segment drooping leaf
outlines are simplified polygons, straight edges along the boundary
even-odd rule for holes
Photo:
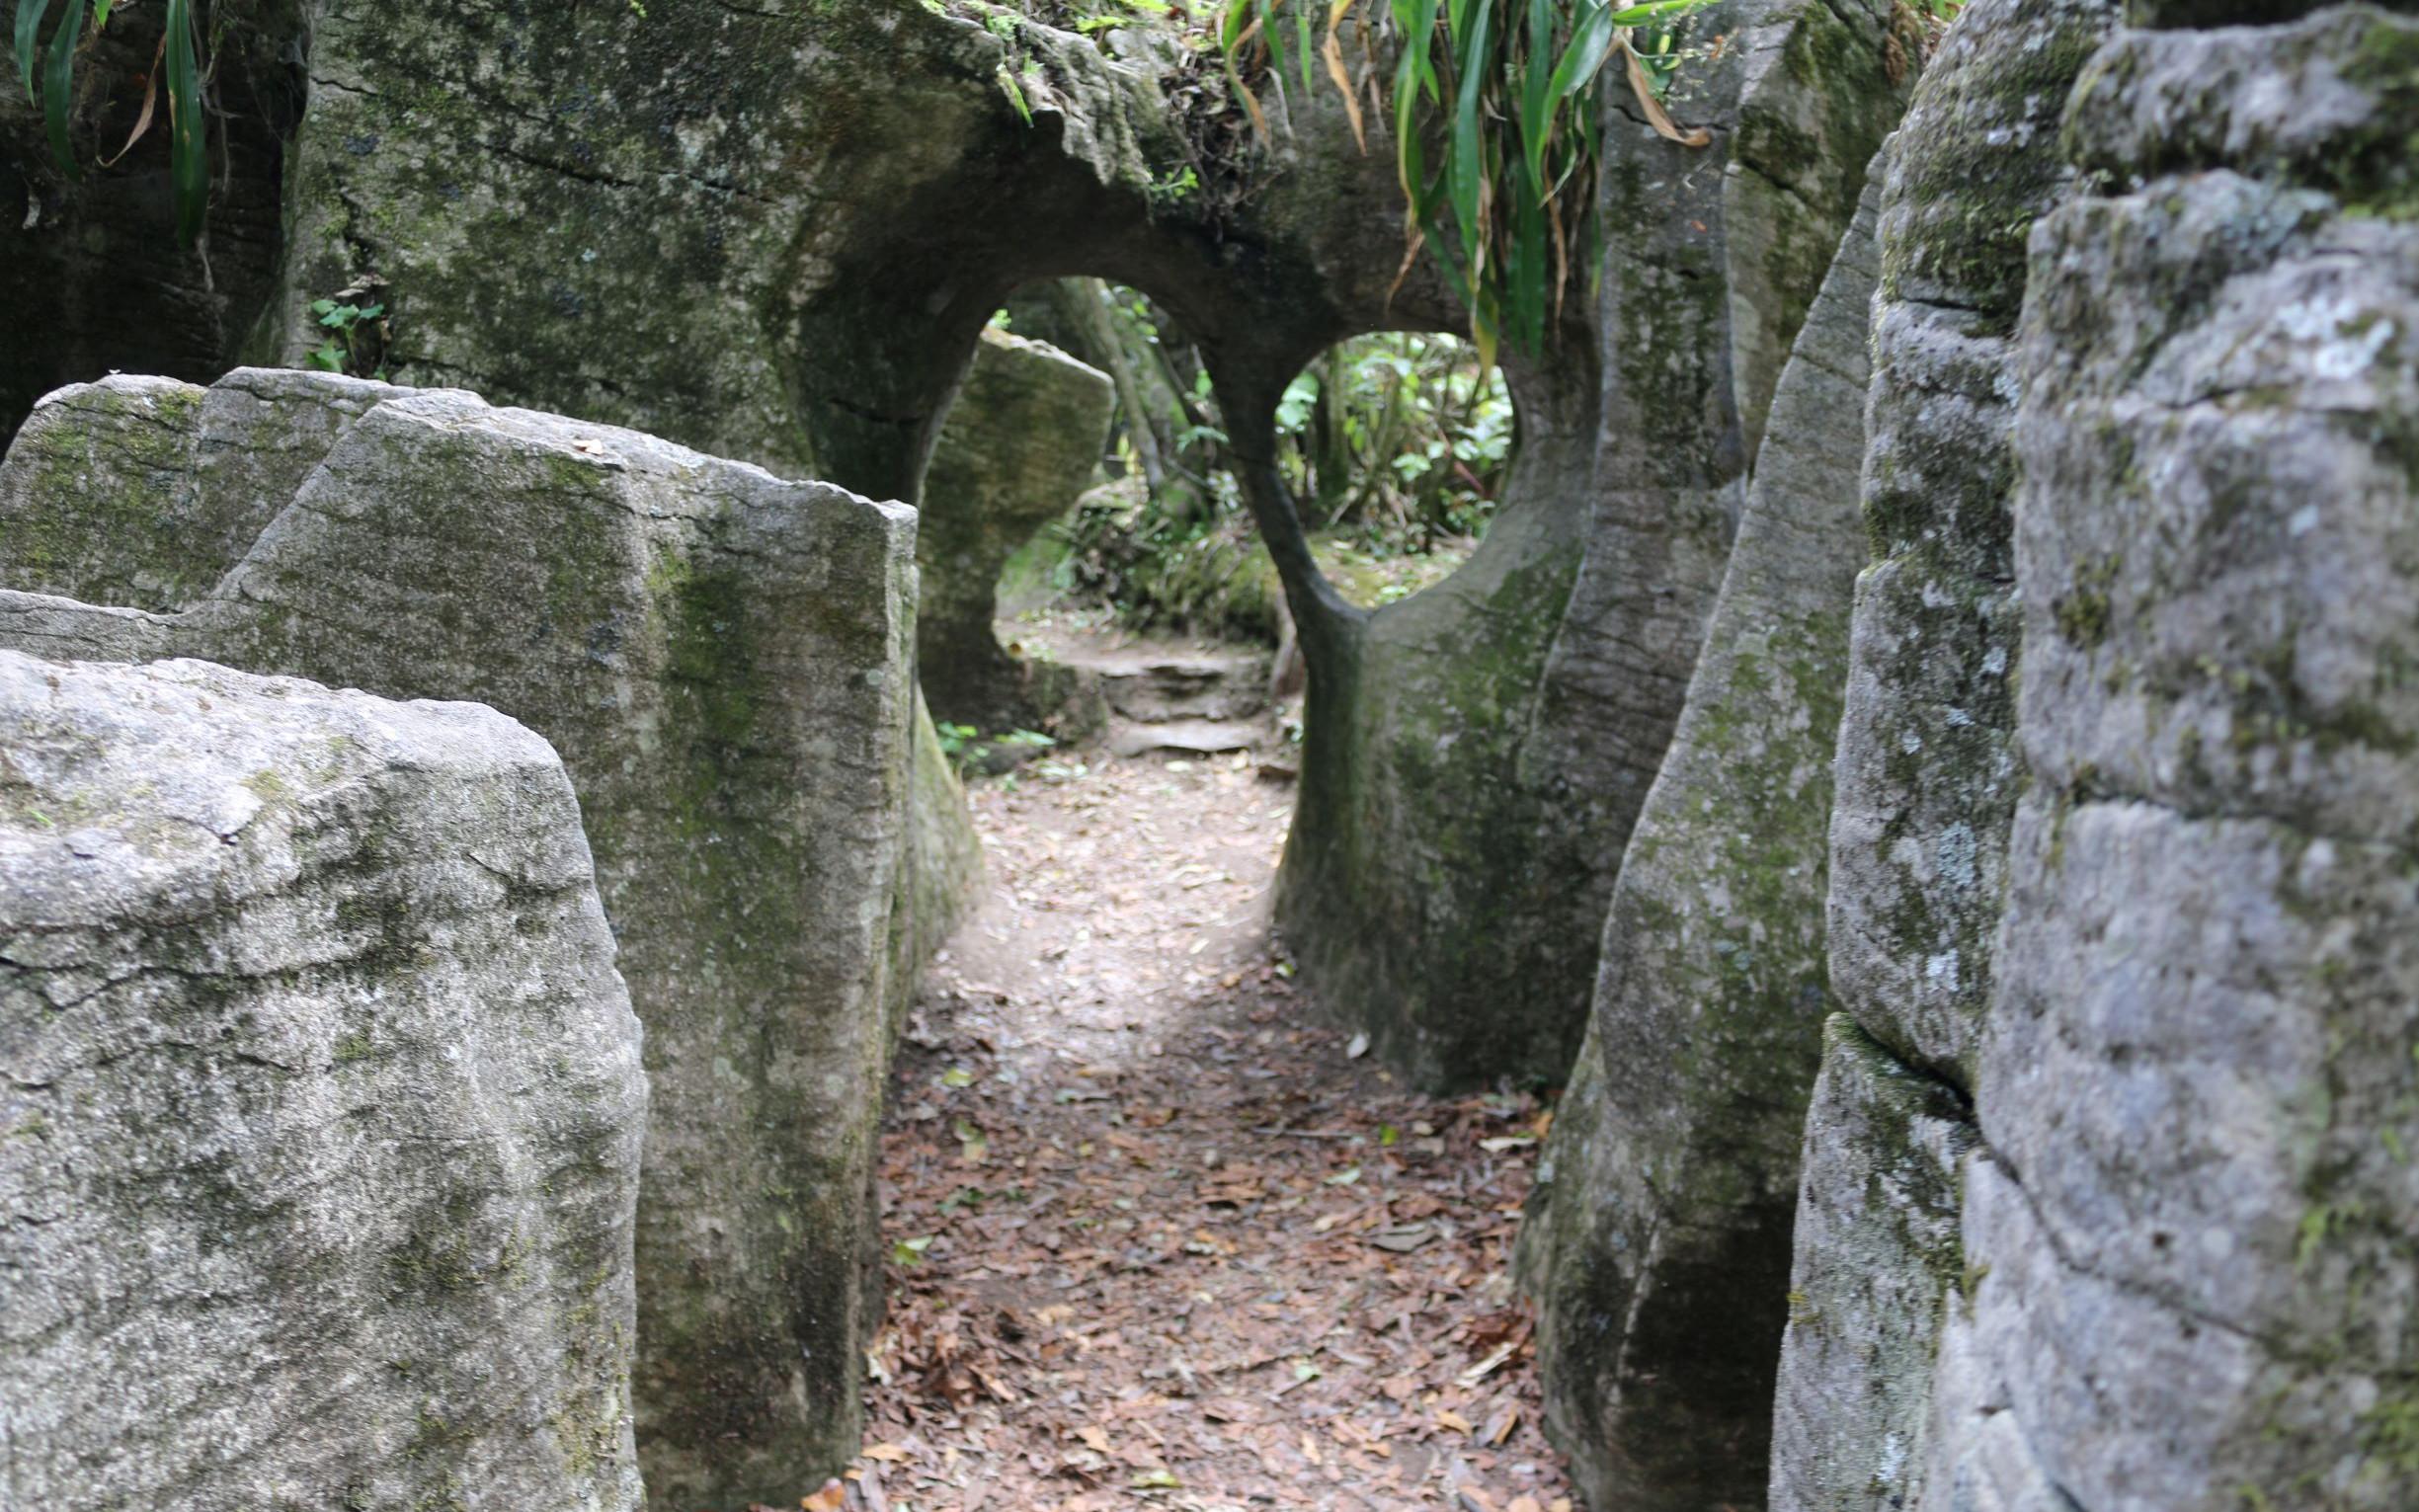
[[[86,13],[84,6],[70,1],[55,32],[45,59],[42,83],[44,116],[49,144],[55,161],[70,180],[81,179],[80,167],[74,160],[68,123],[73,100],[73,67],[75,50],[81,39]]]
[[[1332,0],[1322,49],[1322,60],[1346,110],[1348,122],[1358,148],[1365,156],[1368,150],[1362,114],[1340,46],[1337,29],[1341,19],[1355,0]]]
[[[1489,358],[1504,335],[1526,350],[1540,343],[1566,297],[1574,265],[1593,274],[1595,142],[1593,134],[1604,67],[1631,28],[1695,9],[1711,0],[1650,0],[1617,8],[1614,0],[1387,0],[1383,11],[1401,44],[1386,81],[1363,79],[1377,105],[1392,105],[1400,185],[1406,201],[1406,271],[1424,249],[1470,312],[1473,338]],[[1329,7],[1321,53],[1330,81],[1345,102],[1357,140],[1365,141],[1357,95],[1337,33],[1354,5],[1376,13],[1379,0],[1225,0],[1218,33],[1235,96],[1262,136],[1268,125],[1250,83],[1261,69],[1281,99],[1289,47],[1309,84],[1312,4]],[[1673,127],[1657,103],[1647,110],[1649,119],[1674,141],[1703,146],[1709,135]],[[1653,66],[1667,72],[1674,62],[1658,52]],[[1277,12],[1291,6],[1291,29]]]
[[[1590,83],[1608,55],[1616,35],[1616,27],[1608,7],[1598,4],[1587,8],[1574,31],[1572,41],[1553,68],[1549,83],[1550,108],[1558,109],[1573,95]]]
[[[1518,119],[1528,182],[1540,185],[1544,178],[1544,158],[1553,134],[1553,101],[1550,91],[1552,72],[1545,62],[1552,56],[1556,22],[1556,0],[1528,0],[1527,52],[1523,62]]]
[[[1484,177],[1481,105],[1484,95],[1481,85],[1489,52],[1493,0],[1473,0],[1456,58],[1461,83],[1455,118],[1449,136],[1448,180],[1451,201],[1463,240],[1466,255],[1474,270],[1481,264],[1487,236],[1480,215],[1480,195]]]
[[[208,183],[204,114],[202,107],[192,0],[166,0],[167,77],[170,110],[172,187],[179,239],[189,247],[200,237],[206,213]]]
[[[38,42],[40,27],[50,5],[50,0],[18,0],[14,30],[14,48],[19,67],[21,80],[29,101],[35,100],[38,92],[36,74],[40,54]]]
[[[1434,80],[1426,43],[1435,27],[1438,0],[1394,0],[1395,19],[1406,37],[1394,83],[1395,125],[1400,176],[1411,221],[1415,224],[1425,218],[1419,191],[1424,181],[1416,114],[1423,85],[1433,97]]]
[[[121,160],[147,132],[155,118],[159,92],[159,78],[167,39],[163,33],[152,65],[146,76],[145,94],[137,119],[118,153],[101,160],[101,166],[108,168]]]
[[[1314,21],[1309,9],[1297,7],[1295,16],[1297,48],[1296,60],[1306,101],[1315,89],[1313,77],[1314,34]]]
[[[1630,46],[1625,36],[1623,45],[1629,79],[1637,99],[1651,125],[1661,137],[1684,146],[1703,147],[1711,144],[1711,132],[1702,127],[1682,129],[1672,120],[1656,96],[1652,83],[1637,51]]]

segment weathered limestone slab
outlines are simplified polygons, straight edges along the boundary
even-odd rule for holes
[[[51,394],[35,409],[0,462],[0,586],[53,593],[96,603],[171,611],[200,599],[238,559],[356,417],[378,400],[405,392],[393,386],[299,371],[241,369],[208,388],[157,377],[117,375]],[[54,514],[45,502],[69,491],[91,503],[71,521]]]
[[[1942,1298],[1963,1283],[1959,1221],[1963,1158],[1977,1143],[1969,1108],[1950,1086],[1907,1070],[1841,1013],[1826,1023],[1822,1069],[1808,1109],[1786,1330],[1779,1371],[1769,1504],[1775,1508],[1826,1507],[1903,1508],[1922,1449],[1921,1433],[1941,1327]]]
[[[2027,657],[2018,725],[2031,783],[2017,815],[1998,972],[1976,1092],[1982,1132],[2007,1181],[1969,1188],[1965,1237],[1978,1359],[2040,1474],[2086,1509],[2403,1508],[2418,1502],[2419,1182],[2407,1154],[2419,1140],[2419,493],[2409,436],[2419,401],[2419,241],[2406,140],[2419,88],[2419,20],[2342,5],[2275,30],[2121,34],[2095,59],[2074,94],[2067,138],[2105,192],[2071,201],[2037,231],[2024,325],[2015,546]],[[1970,1415],[1935,1426],[1932,1475],[1994,1482]]]
[[[873,1136],[885,1064],[895,910],[913,894],[902,872],[911,718],[912,513],[818,484],[793,483],[629,432],[488,405],[442,389],[375,402],[353,423],[221,584],[185,613],[147,616],[0,594],[0,630],[34,646],[117,638],[395,695],[475,696],[527,721],[561,750],[579,795],[655,1085],[636,1241],[639,1295],[638,1429],[652,1491],[672,1505],[772,1497],[855,1446],[859,1362],[873,1319]],[[61,524],[98,504],[69,493],[47,501]]]
[[[544,740],[475,704],[405,704],[186,661],[137,668],[58,664],[0,650],[0,1503],[11,1507],[274,1509],[509,1506],[635,1512],[641,1502],[630,1412],[631,1240],[647,1096],[639,1045],[569,780]]]
[[[1868,1033],[1907,1062],[1969,1083],[1973,1044],[1987,997],[1989,944],[2003,891],[2004,835],[2017,797],[2010,687],[2020,647],[2010,595],[2008,494],[2015,477],[2007,438],[2017,397],[2010,343],[2021,300],[2027,228],[2061,196],[2070,174],[2056,152],[2056,126],[2075,74],[2115,18],[2106,0],[1978,0],[1962,14],[1927,70],[1895,141],[1882,212],[1882,283],[1875,306],[1875,371],[1869,400],[1865,507],[1876,561],[1860,584],[1831,839],[1830,969],[1842,1004]]]
[[[1044,524],[1066,514],[1097,472],[1116,401],[1109,377],[1047,345],[987,328],[937,440],[923,488],[919,531],[918,676],[927,702],[939,718],[994,732],[1037,726],[1051,700],[1032,696],[1026,687],[1036,670],[1000,645],[994,626],[999,579],[1008,559]]]
[[[1822,906],[1831,761],[1848,651],[1848,613],[1862,552],[1857,488],[1878,183],[1870,182],[1777,387],[1762,456],[1685,711],[1631,839],[1605,926],[1592,1017],[1520,1244],[1523,1275],[1540,1304],[1539,1336],[1550,1421],[1593,1506],[1692,1508],[1760,1496],[1804,1117],[1826,1010]]]
[[[961,781],[941,746],[930,716],[920,698],[915,703],[909,765],[905,851],[892,917],[887,1010],[894,1045],[911,1007],[922,972],[970,905],[982,872],[981,840],[971,827]]]
[[[2268,28],[2118,33],[2089,60],[2063,109],[2065,155],[2087,184],[2035,227],[2018,330],[2002,346],[2003,455],[1965,476],[2014,488],[2011,526],[1993,527],[1950,468],[1932,468],[1934,510],[1876,517],[1932,585],[2004,573],[2024,658],[2008,747],[1943,737],[1958,677],[1907,678],[1878,658],[1862,810],[1847,806],[1853,745],[1844,733],[1834,887],[1834,972],[1878,1049],[1972,1088],[1971,1145],[1956,1161],[1868,1121],[1849,1159],[1819,1154],[1841,1131],[1813,1123],[1798,1264],[1812,1318],[1793,1324],[1780,1412],[1775,1506],[1978,1512],[2206,1512],[2249,1508],[2368,1512],[2419,1502],[2412,1381],[2419,1378],[2419,1183],[2405,1154],[2419,1133],[2419,695],[2407,674],[2419,631],[2419,521],[2407,422],[2419,409],[2419,249],[2405,137],[2419,91],[2419,23],[2364,5]],[[1930,1362],[1904,1327],[1854,1319],[1839,1350],[1819,1294],[1930,1265],[1940,1291]],[[1959,780],[2013,817],[1945,846]],[[1979,938],[1985,974],[1925,986],[1942,943]],[[1893,732],[1939,757],[1916,788],[1888,773]],[[1887,854],[1870,820],[1894,800],[1914,821]],[[1921,1178],[1900,1202],[1872,1176],[1889,1161]],[[1994,638],[1933,638],[1982,670]],[[1953,436],[1973,385],[1930,412]],[[2041,150],[2011,181],[2049,182]],[[1952,1216],[1957,1263],[1939,1253]]]

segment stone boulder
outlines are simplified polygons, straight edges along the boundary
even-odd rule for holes
[[[620,978],[570,781],[545,741],[475,704],[401,703],[182,660],[137,668],[53,663],[0,650],[0,1505],[22,1508],[370,1509],[499,1506],[636,1512],[641,1500],[631,1419],[632,1232],[647,1096],[638,1026]]]
[[[1628,847],[1606,924],[1589,1032],[1559,1111],[1517,1259],[1536,1300],[1549,1423],[1593,1506],[1693,1509],[1760,1495],[1807,1088],[1814,1080],[1826,1002],[1822,915],[1831,762],[1848,652],[1848,611],[1863,552],[1855,518],[1878,183],[1871,181],[1779,382],[1756,476],[1685,710]]]
[[[912,511],[698,454],[635,433],[488,405],[459,390],[378,396],[348,385],[367,402],[218,584],[177,614],[95,607],[26,593],[0,593],[0,646],[91,657],[189,655],[400,696],[476,697],[524,720],[555,744],[575,784],[646,1046],[653,1090],[636,1243],[639,1309],[635,1406],[650,1487],[670,1505],[787,1498],[855,1450],[861,1358],[876,1316],[874,1149],[899,941],[916,889],[905,869],[911,722]],[[120,493],[60,487],[37,500],[47,527],[72,540],[105,530],[124,506]],[[72,389],[42,407],[93,403]]]
[[[938,718],[993,732],[1036,727],[1057,702],[1050,689],[1031,686],[1047,665],[1024,662],[1000,644],[994,627],[999,580],[1008,560],[1046,523],[1067,514],[1097,472],[1116,401],[1109,378],[1051,346],[986,328],[960,392],[941,430],[924,484],[919,529],[918,676],[927,703]]]

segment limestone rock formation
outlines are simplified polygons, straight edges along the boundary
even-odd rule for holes
[[[1856,746],[1843,734],[1832,964],[1857,1025],[1836,1027],[1809,1145],[1774,1507],[2213,1512],[2250,1506],[2371,1512],[2419,1498],[2410,1384],[2419,1368],[2419,1267],[2407,1240],[2419,1202],[2402,1151],[2419,1138],[2419,907],[2408,865],[2419,831],[2419,717],[2406,667],[2419,626],[2419,516],[2405,431],[2419,404],[2419,251],[2404,139],[2419,91],[2419,23],[2355,4],[2258,28],[2117,32],[2054,102],[2036,77],[2018,129],[1974,127],[2028,160],[1963,183],[2041,186],[2029,273],[2010,251],[1945,302],[2023,317],[1992,330],[1993,453],[1961,474],[1944,467],[1883,528],[1930,553],[1928,607],[1957,601],[1951,565],[2013,583],[1989,638],[2024,675],[2001,736],[1958,736],[1956,681],[1907,676],[1920,618],[1876,625],[1862,695],[1874,703],[1862,809],[1845,803]],[[2006,49],[1978,80],[2020,77],[2024,60],[2060,53],[2050,6],[1981,2],[1951,40]],[[1952,836],[1957,783],[1988,823]],[[1907,267],[1948,239],[1907,221]],[[2013,501],[1995,522],[1961,476]],[[1911,822],[1884,840],[1889,803]]]
[[[1970,1106],[1954,1086],[1908,1070],[1843,1012],[1826,1021],[1822,1065],[1808,1107],[1792,1268],[1787,1284],[1788,1322],[1774,1406],[1769,1506],[1773,1509],[1858,1509],[1864,1512],[1906,1512],[1915,1482],[1946,1297],[1964,1282],[1958,1219],[1961,1163],[1976,1142]]]
[[[1382,1049],[1425,1082],[1470,1084],[1504,1075],[1560,1080],[1587,1024],[1597,942],[1623,849],[1673,729],[1726,565],[1780,370],[1854,213],[1866,165],[1900,110],[1907,73],[1889,5],[1739,1],[1677,23],[1706,60],[1681,72],[1670,108],[1682,124],[1710,130],[1712,146],[1686,147],[1658,138],[1618,95],[1602,125],[1603,294],[1591,328],[1545,364],[1507,362],[1524,447],[1501,510],[1476,556],[1444,584],[1366,617],[1345,668],[1322,667],[1320,616],[1292,594],[1313,681],[1301,815],[1287,858],[1278,918],[1312,982],[1348,1004]]]
[[[980,836],[972,830],[961,781],[943,750],[931,718],[918,698],[913,713],[906,819],[907,836],[891,926],[889,984],[886,1010],[894,1045],[904,1024],[922,973],[973,901],[983,868]]]
[[[2016,393],[2012,340],[2023,293],[2026,232],[2068,184],[2055,135],[2073,77],[2115,19],[2104,0],[1976,0],[1962,13],[1927,68],[1892,148],[1882,206],[1862,500],[1875,561],[1859,579],[1830,835],[1829,980],[1845,1018],[1827,1031],[1823,1072],[1809,1118],[1775,1423],[1771,1490],[1774,1512],[1859,1512],[1913,1505],[1928,1383],[1902,1367],[1935,1351],[1942,1289],[1954,1283],[1958,1160],[1975,1139],[1963,1126],[2003,887],[2007,829],[2018,789],[2010,688],[2020,647],[2009,578],[2010,431]]]
[[[177,610],[202,597],[242,555],[363,410],[405,391],[388,385],[301,371],[241,369],[207,388],[153,376],[117,376],[63,390],[35,409],[0,462],[0,586],[28,588],[101,603],[154,610]],[[56,514],[50,502],[64,494],[88,501],[71,514]]]
[[[1139,287],[1198,344],[1298,629],[1312,683],[1301,804],[1278,908],[1309,984],[1422,1081],[1562,1076],[1586,1017],[1598,928],[1623,844],[1678,712],[1782,361],[1854,205],[1861,168],[1898,111],[1910,65],[1901,8],[1874,0],[1732,0],[1676,22],[1691,56],[1670,108],[1710,148],[1666,142],[1624,101],[1605,115],[1603,317],[1574,293],[1543,353],[1513,373],[1523,453],[1487,545],[1447,586],[1367,615],[1322,578],[1274,472],[1273,413],[1290,377],[1333,341],[1375,329],[1464,330],[1468,318],[1428,259],[1402,270],[1402,201],[1382,111],[1362,152],[1331,90],[1288,101],[1281,129],[1256,146],[1234,114],[1169,108],[1197,92],[1146,28],[1084,37],[1007,9],[977,17],[906,0],[804,6],[663,0],[635,6],[385,7],[336,0],[299,12],[228,0],[270,55],[298,59],[305,107],[282,162],[289,238],[248,237],[213,250],[231,284],[274,266],[276,287],[242,355],[290,364],[322,345],[309,302],[380,279],[392,374],[658,433],[685,444],[910,503],[984,322],[1016,287],[1079,273]],[[113,290],[108,265],[76,268],[66,297],[94,301]]]
[[[2091,62],[2069,108],[2067,138],[2089,185],[2038,232],[2021,337],[2015,551],[2026,654],[2017,729],[2030,780],[2014,823],[2005,918],[1975,1095],[1988,1157],[1971,1164],[1964,1215],[1968,1274],[1931,1429],[1931,1485],[1971,1484],[2009,1501],[2044,1483],[2086,1507],[2399,1509],[2418,1502],[2419,1184],[2405,1154],[2419,1137],[2419,905],[2411,864],[2419,849],[2419,489],[2408,429],[2419,412],[2419,236],[2406,139],[2419,102],[2419,20],[2348,4],[2266,30],[2123,33]]]
[[[991,732],[1037,727],[1054,702],[1049,690],[1030,687],[1042,666],[1023,662],[1001,645],[994,628],[999,579],[1008,559],[1044,524],[1068,513],[1097,472],[1116,399],[1109,378],[1053,347],[987,328],[938,438],[925,481],[919,524],[918,676],[927,704],[941,718]]]
[[[524,720],[555,743],[574,780],[645,1042],[654,1088],[636,1242],[640,1313],[634,1393],[650,1487],[671,1504],[767,1497],[855,1449],[858,1368],[873,1318],[873,1133],[887,1059],[896,909],[915,893],[903,871],[911,722],[912,514],[823,485],[794,483],[625,431],[489,406],[461,391],[417,391],[367,404],[218,585],[174,615],[96,607],[22,593],[0,594],[0,645],[88,656],[189,655],[400,696],[476,697]],[[104,533],[121,495],[62,487],[40,500],[46,524],[72,540]],[[94,406],[74,390],[51,403]]]
[[[571,785],[547,743],[495,711],[467,704],[405,704],[182,660],[137,669],[54,663],[0,650],[0,1400],[7,1404],[0,1504],[20,1508],[376,1509],[486,1505],[638,1512],[630,1408],[631,1240],[647,1096],[638,1024],[619,977]]]
[[[1550,1422],[1594,1506],[1689,1509],[1760,1496],[1777,1341],[1782,1327],[1799,1143],[1826,1006],[1822,914],[1831,762],[1848,652],[1848,610],[1863,552],[1855,520],[1878,183],[1870,182],[1779,383],[1760,460],[1686,708],[1632,837],[1607,919],[1589,1034],[1562,1103],[1521,1243],[1520,1270],[1540,1306],[1539,1336]]]

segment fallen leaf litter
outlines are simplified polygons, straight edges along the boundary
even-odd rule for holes
[[[869,1360],[867,1448],[841,1482],[802,1495],[801,1507],[888,1512],[1074,1512],[1146,1505],[1213,1512],[1278,1507],[1571,1512],[1564,1463],[1540,1433],[1530,1319],[1510,1295],[1505,1263],[1547,1116],[1526,1096],[1419,1097],[1395,1084],[1361,1039],[1319,1027],[1267,926],[1269,891],[1293,796],[1244,757],[1123,759],[1068,752],[969,792],[986,847],[988,898],[931,969],[896,1069],[884,1140],[888,1318]]]

